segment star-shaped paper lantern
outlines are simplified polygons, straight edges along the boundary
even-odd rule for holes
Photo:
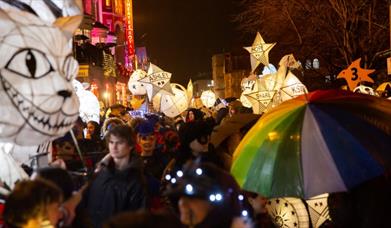
[[[171,74],[171,73],[164,71],[157,66],[151,63],[148,70],[147,75],[147,77],[140,79],[139,82],[148,84],[152,85],[151,87],[147,88],[146,87],[147,91],[148,98],[151,102],[154,96],[160,91],[164,93],[170,94],[172,95],[173,94],[172,89],[170,84]]]
[[[359,83],[363,81],[374,83],[373,79],[368,76],[376,70],[370,69],[364,69],[360,67],[360,64],[361,58],[359,58],[351,63],[351,64],[347,69],[343,70],[338,74],[337,78],[344,78],[347,82],[349,89],[352,91],[356,88]]]
[[[257,32],[257,34],[253,44],[251,47],[245,47],[245,49],[250,53],[251,65],[253,73],[260,63],[261,63],[268,67],[269,63],[269,55],[268,57],[269,51],[277,44],[275,43],[265,43],[265,42],[259,32]]]

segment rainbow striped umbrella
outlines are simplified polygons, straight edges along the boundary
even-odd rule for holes
[[[243,189],[259,193],[270,198],[287,196],[298,197],[306,199],[324,193],[345,191],[365,181],[382,174],[389,164],[391,157],[391,101],[373,96],[352,93],[348,91],[330,90],[319,90],[293,99],[285,102],[265,114],[261,118],[245,136],[234,153],[234,159],[231,172]]]

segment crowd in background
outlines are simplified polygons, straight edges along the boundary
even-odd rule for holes
[[[149,113],[142,116],[132,116],[128,109],[119,105],[114,105],[102,116],[101,124],[94,121],[84,122],[79,118],[71,132],[53,142],[50,166],[36,170],[29,169],[31,180],[20,181],[8,196],[4,198],[5,206],[2,216],[5,227],[181,227],[229,227],[233,224],[243,225],[258,224],[251,219],[254,214],[246,196],[229,173],[230,154],[223,155],[224,149],[217,149],[209,142],[213,129],[231,115],[241,111],[233,105],[214,110],[192,108],[176,118],[172,119],[158,113]]]
[[[204,110],[192,108],[173,120],[157,113],[149,113],[142,116],[131,116],[129,110],[119,105],[114,106],[101,120],[102,125],[92,121],[84,123],[80,118],[72,130],[77,143],[69,133],[53,142],[52,160],[49,166],[30,172],[31,179],[20,181],[8,196],[0,195],[0,213],[4,227],[105,227],[109,228],[130,227],[275,227],[265,208],[267,199],[257,193],[242,191],[229,173],[233,151],[245,134],[257,120],[251,121],[223,140],[216,146],[211,143],[212,132],[235,116],[248,112],[236,100],[218,110]],[[323,227],[344,227],[341,217],[336,216],[334,221],[341,222],[339,226],[334,223],[326,222]],[[345,198],[333,196],[338,203]],[[386,191],[390,188],[380,188]]]

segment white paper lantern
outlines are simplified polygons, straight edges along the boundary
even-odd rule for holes
[[[266,210],[267,208],[268,213],[276,227],[286,227],[309,228],[309,216],[306,208],[302,200],[297,198],[284,197],[286,198],[276,198],[270,199],[266,205]]]
[[[366,94],[374,96],[376,96],[376,93],[374,89],[370,87],[362,85],[360,85],[358,86],[352,90],[354,91],[352,92]]]
[[[258,90],[258,87],[256,79],[251,80],[247,78],[246,78],[241,81],[241,83],[242,93],[239,100],[240,100],[243,106],[247,108],[251,108],[252,107],[252,103],[249,100],[246,95],[250,93]]]
[[[216,97],[215,93],[214,92],[210,90],[207,90],[202,92],[201,97],[200,97],[202,102],[205,107],[209,108],[213,107],[215,103],[217,98]]]
[[[154,96],[153,101],[153,105],[155,110],[158,110],[162,112],[167,116],[172,118],[178,116],[188,108],[188,104],[187,91],[184,87],[179,84],[173,83],[171,83],[172,91],[174,95],[159,92],[158,94]]]
[[[0,143],[0,180],[5,183],[12,189],[13,189],[15,183],[19,180],[24,179],[28,179],[29,177],[24,171],[21,167],[12,157],[9,152],[13,149],[14,144],[10,143]],[[0,185],[0,193],[3,192],[3,194],[5,189],[4,188],[3,190]]]
[[[287,76],[284,81],[280,91],[281,101],[285,101],[304,94],[308,93],[308,91],[306,87],[294,74],[289,71],[288,75]]]
[[[70,27],[75,28],[75,20],[63,21],[60,27],[52,26],[30,13],[9,8],[11,9],[0,9],[0,22],[2,31],[0,35],[0,107],[0,142],[10,142],[20,145],[37,145],[63,135],[71,129],[78,116],[79,102],[73,89],[72,82],[77,63],[72,54],[72,50],[67,35]]]
[[[134,71],[130,77],[128,83],[128,87],[130,91],[133,95],[145,95],[147,92],[146,87],[147,85],[138,81],[141,79],[147,77],[147,73],[145,71],[138,69]]]
[[[91,91],[86,90],[81,93],[79,97],[80,101],[80,106],[79,113],[80,111],[80,116],[85,123],[89,121],[94,121],[98,123],[99,123],[100,119],[100,107],[99,102],[97,98]]]
[[[312,227],[316,228],[321,226],[322,224],[328,220],[332,220],[329,214],[328,199],[329,194],[325,194],[319,195],[306,200],[307,205],[309,209],[309,214],[311,219]]]

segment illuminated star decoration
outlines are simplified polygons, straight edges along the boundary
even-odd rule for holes
[[[171,74],[172,73],[166,72],[164,71],[155,65],[151,63],[148,70],[147,75],[147,76],[137,81],[148,84],[152,85],[151,87],[147,87],[147,92],[148,98],[151,102],[153,100],[152,99],[159,91],[165,93],[172,95],[173,95],[172,89],[170,84]]]
[[[257,34],[253,44],[251,47],[245,47],[246,50],[250,53],[250,57],[252,69],[253,73],[260,63],[264,64],[266,66],[270,65],[269,64],[269,55],[268,57],[269,52],[276,44],[277,43],[272,43],[266,44],[259,32],[257,32]]]
[[[356,88],[359,83],[363,81],[374,83],[373,79],[368,76],[376,70],[370,69],[364,69],[360,67],[360,64],[361,58],[359,58],[351,63],[351,64],[347,69],[343,70],[338,74],[337,78],[344,78],[347,82],[349,89],[352,91]]]

